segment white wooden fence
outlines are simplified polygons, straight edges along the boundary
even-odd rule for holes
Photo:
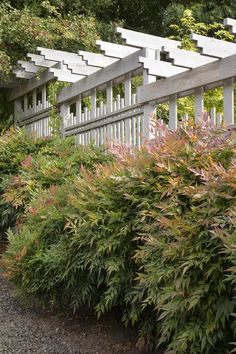
[[[38,48],[38,54],[28,54],[29,61],[19,61],[19,68],[15,69],[16,76],[22,80],[22,84],[11,91],[9,99],[14,101],[16,123],[39,136],[47,137],[51,134],[49,119],[50,104],[48,98],[48,84],[54,80],[71,83],[61,91],[57,98],[58,110],[63,120],[62,129],[63,136],[75,135],[79,144],[88,144],[92,141],[99,145],[112,141],[130,144],[140,147],[143,138],[147,139],[151,138],[150,120],[155,111],[158,104],[169,102],[169,128],[173,130],[177,128],[178,120],[178,98],[194,95],[195,109],[195,120],[199,120],[204,110],[204,92],[217,87],[223,87],[223,113],[217,113],[214,107],[209,111],[213,124],[220,124],[222,120],[230,127],[234,127],[234,81],[236,77],[236,43],[228,42],[195,34],[190,35],[196,46],[196,52],[180,49],[180,42],[168,39],[131,31],[121,28],[116,29],[127,45],[96,41],[102,54],[85,52],[71,53],[42,48]],[[236,34],[236,21],[232,19],[225,19],[224,24],[232,33]]]

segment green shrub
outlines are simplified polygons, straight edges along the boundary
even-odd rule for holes
[[[11,128],[10,130],[1,134],[0,139],[0,213],[1,217],[0,220],[0,234],[3,235],[7,228],[14,225],[16,221],[16,215],[15,210],[11,204],[6,203],[2,197],[9,179],[12,176],[17,175],[20,168],[22,162],[30,155],[34,156],[38,151],[48,143],[45,139],[35,139],[26,134],[26,132],[22,129],[17,129]]]
[[[9,246],[4,258],[3,263],[10,277],[25,293],[39,297],[45,306],[58,304],[77,311],[82,303],[93,306],[99,315],[118,305],[123,311],[123,321],[140,324],[140,345],[151,347],[165,342],[169,352],[185,354],[205,354],[230,353],[235,336],[236,324],[233,315],[235,311],[236,254],[235,242],[236,208],[236,144],[235,135],[221,130],[213,130],[205,124],[201,127],[181,127],[175,134],[162,127],[162,134],[139,151],[118,147],[114,152],[118,160],[98,167],[92,172],[83,169],[75,180],[67,180],[62,186],[50,188],[31,201],[24,222],[17,233],[9,232]]]
[[[78,173],[82,165],[89,169],[93,168],[95,163],[102,163],[110,159],[109,155],[104,154],[102,150],[92,146],[88,147],[76,147],[73,137],[65,140],[56,137],[49,139],[37,139],[29,135],[23,130],[11,130],[2,135],[0,139],[0,162],[1,180],[0,189],[1,187],[0,197],[1,219],[0,224],[4,230],[15,225],[15,223],[19,224],[21,216],[23,215],[30,201],[43,191],[53,185],[58,185],[63,184],[66,180],[73,179]]]

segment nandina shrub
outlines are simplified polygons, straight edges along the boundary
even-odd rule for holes
[[[123,308],[123,321],[139,324],[141,339],[139,343],[151,347],[165,342],[169,351],[175,353],[229,353],[232,348],[230,343],[234,341],[236,324],[233,315],[235,311],[235,252],[236,144],[235,135],[222,130],[213,130],[206,124],[201,127],[181,127],[175,134],[163,128],[157,138],[147,144],[139,151],[118,147],[114,152],[118,161],[96,168],[96,172],[80,171],[80,175],[74,182],[43,193],[31,203],[24,223],[16,234],[9,233],[9,246],[4,258],[4,264],[9,276],[26,293],[40,297],[45,304],[63,304],[77,311],[82,303],[91,304],[99,315],[117,305]]]
[[[9,178],[4,190],[3,199],[14,207],[25,209],[33,197],[53,185],[60,185],[69,180],[73,180],[75,176],[79,173],[80,167],[83,166],[88,169],[93,169],[95,164],[108,161],[112,158],[109,154],[105,154],[102,148],[98,148],[92,145],[87,147],[83,146],[77,146],[76,147],[74,137],[63,140],[59,138],[52,138],[49,143],[42,147],[34,156],[28,155],[20,164],[18,168],[18,173]]]
[[[38,139],[28,134],[22,129],[11,129],[0,137],[0,151],[1,187],[0,196],[1,220],[0,224],[4,230],[15,225],[20,223],[30,201],[43,191],[53,185],[58,185],[63,184],[66,180],[73,179],[82,165],[91,170],[96,163],[102,163],[112,158],[101,149],[92,146],[86,147],[76,147],[74,138],[68,138],[63,140],[58,137],[43,139]]]
[[[4,237],[4,234],[8,227],[15,225],[16,219],[16,215],[15,208],[10,204],[5,202],[2,196],[8,183],[9,179],[12,176],[17,175],[22,163],[29,155],[34,156],[41,149],[46,145],[48,145],[48,141],[45,139],[37,139],[28,135],[23,129],[18,129],[12,128],[7,131],[2,133],[0,137],[0,216],[0,231],[1,237]]]
[[[123,175],[110,177],[115,168],[112,164],[108,166],[98,165],[95,172],[88,171],[83,168],[80,172],[80,176],[73,181],[64,185],[51,188],[36,199],[31,203],[26,217],[26,221],[21,227],[19,234],[9,233],[9,240],[10,244],[4,259],[4,263],[11,277],[26,293],[38,296],[44,304],[59,304],[68,306],[73,310],[77,310],[81,304],[94,305],[99,315],[117,305],[124,306],[125,296],[131,287],[137,268],[132,259],[137,244],[131,241],[136,234],[135,219],[135,210],[130,203],[124,203],[122,187],[127,178]]]

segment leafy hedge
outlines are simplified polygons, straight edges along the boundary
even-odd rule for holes
[[[81,170],[79,175],[73,180],[66,179],[64,185],[51,187],[30,202],[24,222],[17,232],[9,231],[9,246],[3,261],[10,278],[20,287],[25,294],[37,296],[45,306],[61,305],[76,311],[83,303],[92,306],[99,315],[117,306],[122,309],[124,323],[138,323],[140,330],[139,346],[150,347],[165,343],[170,353],[215,354],[229,353],[236,334],[235,308],[236,260],[236,136],[222,130],[213,130],[206,124],[201,127],[182,127],[174,134],[163,128],[157,139],[147,144],[140,152],[120,147],[113,150],[117,161],[97,166],[95,171]]]
[[[31,200],[37,197],[42,191],[47,190],[50,186],[63,184],[65,180],[73,179],[79,172],[81,166],[92,169],[95,163],[103,163],[111,158],[101,150],[92,146],[88,147],[76,147],[73,139],[62,140],[56,137],[49,139],[39,139],[28,135],[25,131],[20,129],[16,130],[12,128],[8,132],[3,133],[0,137],[0,225],[3,237],[5,232],[8,228],[20,223],[23,216]]]

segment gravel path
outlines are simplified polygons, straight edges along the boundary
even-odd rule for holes
[[[84,310],[80,317],[75,319],[60,319],[53,315],[34,308],[28,308],[21,304],[16,296],[13,288],[0,273],[0,354],[44,354],[42,353],[52,354],[137,354],[139,350],[135,349],[136,333],[133,329],[125,329],[114,316],[109,316],[98,322],[93,315]]]

